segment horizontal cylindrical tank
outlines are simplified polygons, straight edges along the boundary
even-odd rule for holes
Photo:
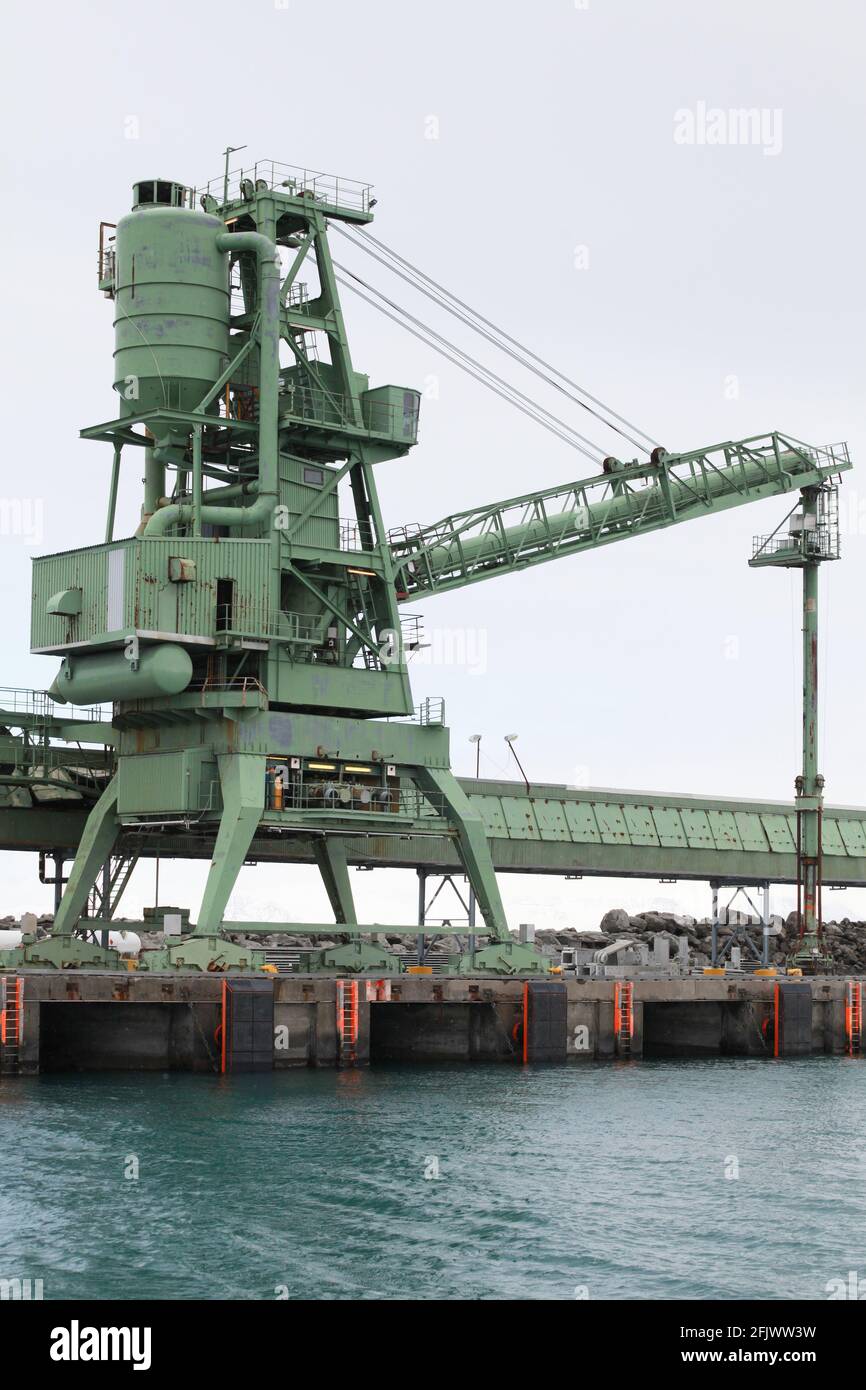
[[[122,650],[114,650],[66,658],[48,693],[56,701],[83,705],[152,698],[177,694],[184,690],[192,677],[192,662],[188,652],[176,643],[162,643],[141,648],[138,663],[129,661]]]
[[[228,255],[217,249],[216,239],[226,228],[218,218],[187,208],[157,203],[139,206],[119,222],[116,233],[114,386],[120,396],[123,415],[162,407],[187,411],[195,409],[228,364],[229,302]]]

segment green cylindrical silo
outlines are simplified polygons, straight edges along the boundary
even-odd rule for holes
[[[120,396],[123,414],[136,414],[156,407],[192,411],[225,369],[228,359],[229,319],[228,256],[216,248],[216,237],[226,229],[219,219],[165,200],[147,203],[141,190],[173,190],[181,187],[161,180],[136,185],[136,208],[119,222],[116,236],[114,385]]]

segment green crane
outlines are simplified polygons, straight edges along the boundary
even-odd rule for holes
[[[81,431],[84,438],[110,443],[112,460],[104,541],[34,561],[32,649],[62,659],[50,696],[71,705],[112,703],[118,771],[91,811],[48,942],[26,944],[23,959],[28,966],[105,964],[111,953],[80,936],[81,913],[121,831],[145,836],[179,827],[213,847],[208,878],[194,928],[150,959],[154,967],[246,968],[256,956],[225,938],[226,930],[342,935],[343,945],[309,955],[306,966],[344,971],[399,969],[390,953],[365,939],[383,928],[358,922],[346,860],[347,839],[444,835],[455,841],[490,942],[457,963],[466,971],[543,971],[542,958],[510,938],[482,819],[452,774],[441,701],[414,707],[406,661],[419,641],[416,623],[400,619],[403,602],[773,496],[822,488],[849,464],[845,450],[812,448],[779,433],[679,454],[655,447],[645,463],[607,457],[589,478],[452,515],[431,526],[385,530],[374,475],[377,463],[406,455],[417,440],[420,394],[404,386],[370,384],[353,366],[328,229],[364,227],[375,203],[369,186],[269,162],[223,175],[199,190],[158,178],[136,184],[132,211],[117,224],[100,227],[99,286],[114,306],[116,418]],[[335,925],[294,921],[288,896],[284,922],[227,923],[228,899],[256,834],[299,838],[310,845],[333,907]],[[116,538],[118,485],[124,458],[137,449],[145,465],[142,516],[134,534]]]

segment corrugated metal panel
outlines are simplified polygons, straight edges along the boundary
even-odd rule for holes
[[[733,813],[742,845],[744,850],[759,852],[767,852],[769,848],[768,839],[763,827],[760,815],[754,812],[737,812]]]
[[[210,795],[210,783],[218,778],[217,765],[202,749],[190,749],[179,752],[146,754],[121,759],[118,765],[118,814],[148,815],[171,812],[194,811],[218,804],[218,794]]]
[[[298,544],[312,546],[325,549],[339,549],[339,530],[336,520],[323,517],[311,516],[297,531],[292,533],[292,540]]]
[[[185,759],[183,753],[170,753],[120,759],[118,770],[118,810],[120,814],[150,814],[188,809],[185,776]]]
[[[334,549],[339,548],[338,497],[336,489],[322,496],[320,487],[302,481],[304,469],[316,469],[327,478],[331,471],[322,466],[282,458],[281,463],[281,478],[280,495],[281,501],[287,508],[291,519],[302,514],[312,502],[316,502],[313,513],[298,530],[291,533],[294,543]]]
[[[570,840],[570,835],[565,818],[562,802],[552,799],[534,799],[533,807],[541,838],[547,840]]]
[[[566,801],[564,805],[565,817],[571,833],[572,840],[576,843],[586,843],[599,844],[601,839],[592,808],[588,803]]]
[[[481,796],[471,795],[469,799],[474,809],[480,812],[488,835],[507,838],[508,832],[499,797],[491,796]]]
[[[844,856],[847,852],[836,819],[824,817],[822,824],[823,851],[825,855],[836,856]]]
[[[213,636],[216,630],[217,580],[227,579],[235,581],[234,628],[252,633],[266,632],[271,622],[267,603],[268,586],[269,542],[265,540],[223,539],[217,542],[206,539],[149,538],[141,542],[138,555],[141,580],[136,625],[141,630],[174,631],[192,636]],[[169,579],[169,561],[176,557],[191,559],[195,566],[195,580],[178,584]]]
[[[593,807],[602,842],[606,844],[620,844],[629,840],[628,833],[622,810],[617,806],[596,802]]]
[[[652,807],[652,816],[659,838],[660,845],[669,848],[686,847],[687,842],[678,811],[674,808],[668,807]]]
[[[531,804],[531,802],[513,797],[502,797],[501,803],[510,838],[525,839],[540,839]]]
[[[130,540],[117,545],[92,547],[38,558],[33,561],[33,585],[31,631],[31,647],[38,648],[82,642],[105,636],[107,632],[125,629],[130,625],[133,587],[130,553],[135,543]],[[80,589],[82,596],[81,613],[72,619],[46,614],[47,603],[54,594],[67,589]],[[118,556],[111,560],[114,575],[111,620],[117,624],[109,629],[109,589],[108,576],[109,556]]]
[[[714,840],[707,815],[705,811],[692,808],[683,808],[680,814],[682,822],[690,848],[714,847]]]
[[[711,810],[707,813],[715,847],[722,850],[738,850],[742,848],[734,814],[728,811]]]
[[[786,816],[773,813],[762,813],[761,819],[769,844],[771,851],[778,853],[789,853],[795,851],[795,839],[790,827]]]
[[[657,846],[659,841],[650,810],[649,806],[636,806],[627,804],[622,807],[631,844],[647,846]]]
[[[838,827],[846,849],[849,855],[862,856],[866,851],[866,830],[862,821],[839,818]]]

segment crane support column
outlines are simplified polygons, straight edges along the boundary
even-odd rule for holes
[[[440,794],[457,836],[460,857],[486,924],[493,939],[497,941],[510,940],[506,916],[494,870],[485,827],[480,816],[473,808],[468,798],[451,772],[445,769],[426,768],[418,770],[420,784]]]
[[[229,898],[262,816],[265,779],[265,759],[248,754],[243,755],[224,755],[219,758],[219,770],[223,807],[208,877],[195,930],[196,935],[219,936]]]
[[[357,925],[357,917],[347,862],[345,845],[333,836],[326,835],[313,841],[314,856],[322,878],[337,924]]]
[[[803,895],[798,907],[800,947],[814,941],[820,945],[822,933],[821,910],[821,822],[824,778],[818,772],[818,627],[819,560],[810,560],[803,567],[803,650],[802,775],[796,782],[798,826],[798,896]],[[803,495],[805,517],[816,523],[816,489],[807,489]]]
[[[88,896],[114,846],[119,830],[116,814],[118,797],[117,777],[114,777],[89,815],[66,887],[54,920],[53,936],[70,936],[76,926],[87,903]]]
[[[797,873],[797,908],[798,938],[791,963],[811,973],[833,964],[824,951],[821,894],[822,872],[822,822],[824,779],[818,770],[818,627],[819,567],[824,561],[839,559],[838,498],[836,485],[828,481],[801,489],[799,504],[787,515],[787,533],[783,523],[770,536],[756,538],[750,565],[801,569],[803,583],[802,624],[802,770],[796,779]]]

